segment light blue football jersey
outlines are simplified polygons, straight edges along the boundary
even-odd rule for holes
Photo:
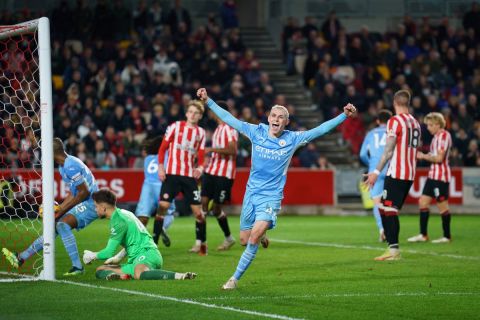
[[[374,171],[383,154],[386,143],[387,136],[386,133],[386,125],[381,125],[368,132],[362,144],[360,152],[360,158],[363,163],[368,166],[368,171],[370,172]],[[387,164],[382,171],[382,174],[385,176],[388,166]]]
[[[252,164],[246,192],[247,193],[268,197],[273,200],[279,200],[283,198],[283,191],[286,181],[286,175],[290,161],[295,151],[312,140],[322,135],[327,133],[346,119],[346,115],[343,113],[335,118],[328,121],[317,127],[307,131],[297,131],[297,132],[285,130],[279,138],[270,136],[268,132],[269,126],[264,124],[256,125],[241,121],[237,119],[217,105],[213,100],[209,99],[207,103],[211,109],[220,119],[246,136],[252,141]]]
[[[161,182],[158,175],[158,156],[156,155],[147,155],[144,160],[144,181],[150,183],[161,183]]]
[[[59,171],[63,181],[67,184],[73,196],[74,196],[78,193],[77,188],[80,185],[85,182],[87,186],[89,193],[89,200],[93,192],[98,191],[98,186],[96,181],[91,171],[81,160],[74,156],[68,155],[66,159],[64,164],[59,166]]]
[[[158,155],[147,155],[144,160],[144,182],[151,183],[162,183],[158,175]],[[166,166],[168,161],[168,151],[166,151],[164,163],[164,166]]]
[[[142,187],[139,201],[136,208],[135,215],[140,216],[150,217],[155,211],[157,209],[162,183],[158,175],[158,155],[147,155],[144,160],[144,181]],[[176,210],[175,200],[174,202],[173,200],[167,212],[167,216],[172,216]],[[168,152],[167,150],[164,165],[166,165],[168,158]]]

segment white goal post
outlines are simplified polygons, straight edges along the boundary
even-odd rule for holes
[[[2,52],[0,52],[0,61],[3,67],[0,71],[1,91],[0,112],[9,116],[1,119],[0,126],[5,130],[15,131],[15,126],[22,126],[25,122],[31,124],[25,131],[30,130],[38,147],[35,152],[38,167],[32,166],[33,171],[37,172],[37,178],[41,171],[41,185],[38,189],[41,195],[23,199],[24,204],[30,205],[27,214],[32,214],[33,208],[38,208],[39,203],[44,206],[43,229],[38,221],[35,225],[39,227],[34,236],[43,236],[43,264],[37,266],[35,275],[39,276],[42,280],[55,280],[55,222],[53,214],[46,214],[54,212],[54,183],[52,97],[51,52],[49,19],[43,16],[42,18],[10,26],[0,26],[0,42],[2,46]],[[7,156],[7,160],[1,162],[0,177],[3,181],[6,176],[2,172],[13,172],[12,176],[23,167],[21,163],[12,165]],[[25,101],[28,106],[28,113],[16,115],[12,111],[7,111],[7,107],[14,111],[18,108],[26,109],[23,105]],[[39,123],[40,137],[35,134],[33,123]],[[18,225],[23,223],[22,219],[13,216],[13,224]],[[38,199],[35,205],[28,203],[31,198]],[[12,232],[22,232],[16,226],[12,229]],[[15,106],[14,102],[21,103],[21,107]],[[21,74],[27,69],[27,77]],[[8,240],[0,244],[9,245]],[[24,120],[23,117],[36,118]],[[35,79],[31,80],[32,75],[35,75]],[[10,239],[17,239],[15,235]],[[30,243],[21,243],[28,246]],[[20,138],[14,141],[20,142]],[[12,153],[14,159],[16,154]],[[21,152],[20,147],[17,152]],[[24,161],[30,163],[28,159]]]

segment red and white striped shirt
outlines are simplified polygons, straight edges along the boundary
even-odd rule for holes
[[[452,143],[451,136],[449,132],[441,128],[435,135],[430,145],[430,154],[434,155],[434,156],[438,155],[438,151],[445,151],[445,156],[444,160],[440,163],[432,163],[428,174],[428,178],[445,182],[450,182],[451,176],[451,170],[449,164],[449,156],[450,150]]]
[[[195,167],[195,159],[199,152],[203,151],[205,147],[205,130],[198,126],[191,127],[187,125],[186,121],[177,121],[168,126],[163,141],[168,143],[168,160],[166,168],[166,174],[193,177],[193,171]],[[159,154],[159,164],[164,157],[164,155]]]
[[[387,171],[387,176],[397,179],[404,180],[414,180],[416,169],[417,146],[419,146],[421,135],[421,127],[417,120],[410,114],[400,114],[392,117],[387,124],[387,137],[396,137],[396,146]]]
[[[226,155],[215,152],[213,152],[209,163],[206,170],[207,174],[223,177],[230,179],[235,179],[236,169],[236,155]],[[212,140],[212,148],[226,148],[228,144],[232,142],[236,143],[238,140],[238,134],[236,130],[224,123],[221,123],[216,129],[213,135]]]

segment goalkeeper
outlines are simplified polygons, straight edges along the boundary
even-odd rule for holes
[[[116,197],[114,193],[107,189],[102,189],[92,194],[98,218],[110,218],[110,237],[106,247],[98,252],[94,252],[87,250],[84,251],[83,260],[85,264],[89,264],[95,260],[106,260],[104,265],[97,268],[96,275],[97,279],[116,280],[126,280],[132,278],[142,280],[179,280],[194,279],[197,275],[191,272],[183,273],[161,270],[163,263],[162,257],[155,243],[145,227],[133,213],[116,207]],[[119,265],[117,264],[128,254],[128,260],[126,264]],[[117,255],[113,256],[119,244],[124,247]]]

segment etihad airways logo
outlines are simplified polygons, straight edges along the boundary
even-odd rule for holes
[[[287,150],[280,150],[270,149],[260,146],[256,145],[258,146],[255,146],[255,151],[257,151],[259,155],[259,157],[274,160],[281,160],[281,157],[286,155],[287,154]]]

